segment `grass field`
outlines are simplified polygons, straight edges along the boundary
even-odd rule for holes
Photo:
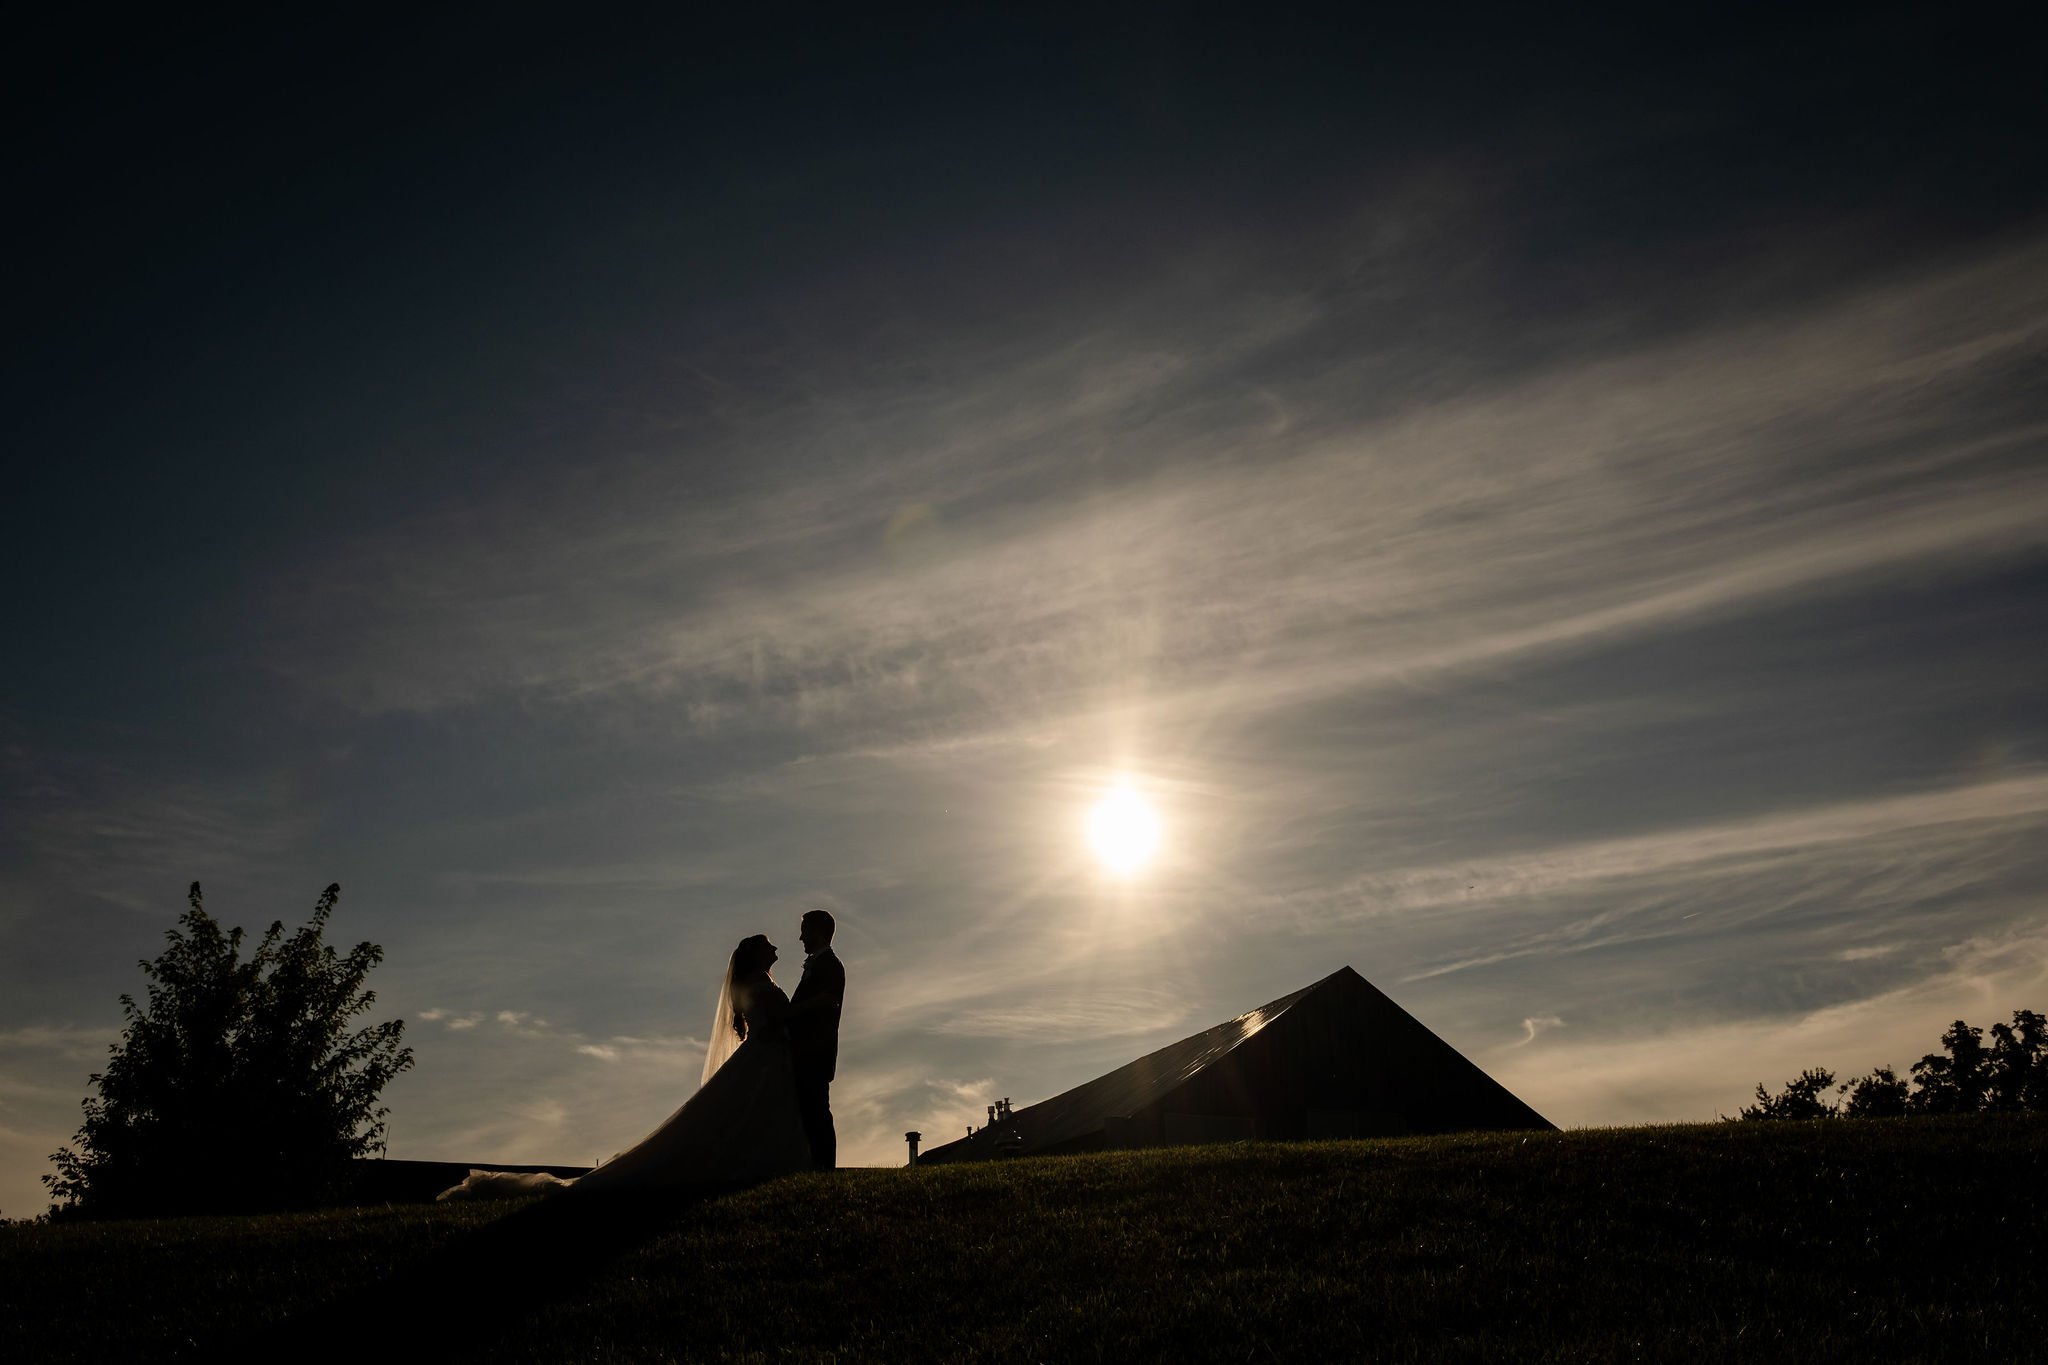
[[[1172,1150],[792,1178],[743,1193],[693,1201],[548,1200],[521,1205],[396,1207],[256,1218],[0,1228],[0,1341],[9,1360],[186,1359],[956,1361],[1471,1359],[2047,1359],[2048,1122],[2023,1117],[1680,1127]]]

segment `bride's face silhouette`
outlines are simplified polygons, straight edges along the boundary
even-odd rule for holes
[[[734,981],[758,974],[765,975],[778,957],[777,948],[763,935],[754,935],[742,941],[731,958],[730,968]]]

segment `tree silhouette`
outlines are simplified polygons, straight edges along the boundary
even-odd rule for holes
[[[1928,1054],[1911,1067],[1912,1088],[1887,1065],[1838,1088],[1845,1100],[1837,1108],[1819,1097],[1833,1078],[1824,1068],[1808,1069],[1774,1097],[1760,1082],[1756,1088],[1756,1103],[1738,1112],[1743,1120],[1801,1119],[1840,1116],[1859,1118],[1970,1113],[1985,1111],[2048,1111],[2048,1019],[2037,1011],[2015,1010],[2011,1023],[1991,1026],[1991,1047],[1984,1046],[1984,1030],[1957,1019],[1940,1038],[1945,1052]]]
[[[1811,1068],[1787,1083],[1783,1093],[1773,1096],[1760,1082],[1756,1088],[1756,1104],[1739,1110],[1739,1118],[1749,1121],[1813,1119],[1833,1116],[1835,1110],[1832,1104],[1820,1097],[1834,1084],[1834,1074],[1824,1068]]]
[[[1870,1073],[1840,1087],[1840,1091],[1845,1097],[1839,1112],[1846,1117],[1898,1117],[1908,1113],[1909,1085],[1889,1066],[1877,1067]]]
[[[2012,1025],[1994,1024],[1990,1030],[1993,1042],[1989,1057],[1988,1107],[1999,1110],[2048,1110],[2048,1018],[2032,1010],[2019,1010],[2014,1012]]]
[[[1940,1038],[1948,1053],[1929,1053],[1911,1067],[1916,1088],[1910,1104],[1913,1111],[1934,1114],[1967,1113],[1981,1110],[1991,1079],[1989,1055],[1983,1045],[1983,1030],[1957,1019]]]
[[[164,953],[139,965],[149,980],[146,1007],[122,995],[127,1024],[105,1070],[89,1078],[100,1093],[83,1100],[86,1117],[72,1147],[52,1155],[58,1172],[42,1177],[60,1203],[52,1213],[73,1216],[136,1216],[302,1206],[335,1195],[352,1159],[382,1150],[385,1110],[376,1103],[385,1083],[412,1064],[412,1050],[401,1045],[403,1022],[395,1020],[350,1031],[350,1021],[375,1003],[363,984],[383,949],[364,941],[342,958],[322,938],[341,889],[332,884],[321,894],[310,921],[286,938],[282,921],[273,923],[248,959],[240,958],[243,929],[224,930],[204,909],[197,881]]]

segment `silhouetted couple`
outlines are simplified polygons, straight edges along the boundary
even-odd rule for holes
[[[473,1170],[463,1183],[438,1195],[441,1200],[497,1197],[562,1189],[585,1191],[682,1189],[749,1183],[805,1169],[832,1169],[836,1164],[836,1138],[829,1102],[845,983],[844,969],[830,946],[836,923],[828,912],[813,910],[802,916],[799,936],[807,955],[795,995],[786,995],[769,974],[779,952],[764,934],[745,938],[734,950],[722,985],[699,1091],[646,1138],[581,1178],[565,1182],[553,1176]]]

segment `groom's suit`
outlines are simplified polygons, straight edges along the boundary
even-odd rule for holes
[[[839,1023],[845,988],[845,971],[829,946],[807,956],[800,980],[792,996],[789,1029],[799,1106],[816,1169],[827,1170],[836,1167],[836,1136],[829,1104],[829,1088],[835,1074]]]

